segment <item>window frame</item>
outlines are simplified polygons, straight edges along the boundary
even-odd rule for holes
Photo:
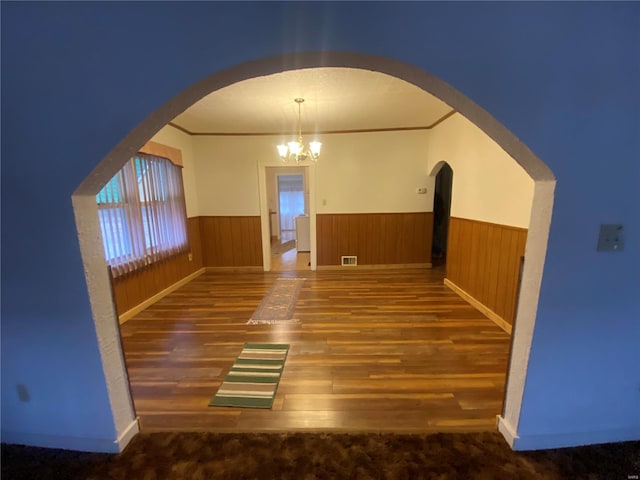
[[[189,241],[181,159],[179,164],[169,158],[140,150],[107,183],[96,197],[104,254],[114,278],[137,270],[166,259],[189,251]],[[163,146],[165,154],[169,147]]]

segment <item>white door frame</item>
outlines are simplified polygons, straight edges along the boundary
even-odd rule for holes
[[[282,163],[276,160],[258,160],[259,193],[260,203],[261,231],[263,259],[263,271],[271,271],[271,257],[270,218],[267,193],[266,172],[267,167],[304,167],[309,189],[309,203],[308,208],[310,220],[310,267],[313,272],[317,267],[316,244],[316,216],[315,171],[316,165],[312,162],[302,165]]]

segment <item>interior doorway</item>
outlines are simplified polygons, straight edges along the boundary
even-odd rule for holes
[[[269,270],[281,272],[303,270],[309,270],[311,266],[310,257],[311,245],[310,210],[310,186],[308,170],[307,166],[297,166],[265,166],[266,198],[269,215],[269,227],[270,237],[268,245],[269,251]]]
[[[452,193],[453,177],[453,172],[451,168],[447,163],[443,164],[436,176],[434,194],[434,221],[432,251],[432,263],[433,267],[446,265],[446,261],[448,237]]]

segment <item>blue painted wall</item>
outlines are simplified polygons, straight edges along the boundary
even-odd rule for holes
[[[555,173],[558,183],[540,304],[518,434],[532,447],[579,432],[586,441],[608,441],[640,436],[640,66],[640,3],[285,3],[21,3],[1,3],[1,17],[2,357],[2,431],[59,437],[113,439],[115,435],[82,268],[70,198],[73,191],[94,167],[128,132],[169,99],[202,78],[242,62],[295,51],[316,50],[349,51],[386,56],[415,65],[443,79],[485,108],[527,144]],[[599,223],[624,223],[626,251],[600,254],[595,250]],[[18,384],[26,386],[29,401],[20,401],[16,389]]]

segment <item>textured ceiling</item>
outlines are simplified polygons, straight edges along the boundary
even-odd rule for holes
[[[382,73],[358,69],[333,67],[297,70],[241,81],[214,92],[200,100],[176,118],[170,122],[192,133],[286,133],[295,131],[298,112],[294,98],[301,97],[306,100],[302,105],[302,129],[306,132],[316,132],[421,127],[429,126],[452,111],[451,107],[419,88],[402,80]]]

